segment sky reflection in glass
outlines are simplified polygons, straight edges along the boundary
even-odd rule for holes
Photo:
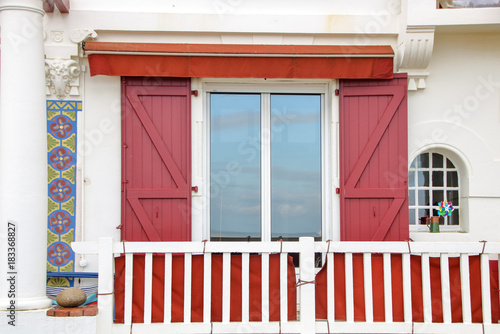
[[[271,95],[271,223],[272,240],[281,236],[285,239],[306,236],[321,237],[321,128],[320,124],[321,106],[320,95]]]
[[[260,94],[211,94],[210,123],[211,128],[210,159],[210,223],[212,240],[223,240],[248,237],[260,239],[261,231],[261,208],[260,135]]]
[[[210,97],[210,189],[210,227],[212,240],[248,239],[260,241],[261,233],[262,191],[270,193],[271,203],[271,236],[274,240],[281,236],[285,239],[307,236],[321,238],[321,95],[305,95],[273,94],[269,95],[212,93]],[[271,161],[264,160],[264,169],[261,171],[261,145],[270,145]],[[270,173],[271,181],[271,189],[261,189],[261,181],[263,173]],[[270,110],[261,110],[261,98],[270,98]],[[269,129],[261,129],[261,117],[268,117]]]

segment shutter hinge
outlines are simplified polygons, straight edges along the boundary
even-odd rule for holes
[[[339,89],[335,89],[335,95],[338,96],[340,95],[340,90]]]
[[[192,90],[191,93],[192,96],[193,94],[196,98],[198,95],[198,90]]]
[[[340,194],[340,190],[341,192],[340,188],[336,188],[336,194]]]
[[[123,225],[123,223],[119,225],[115,228],[118,229],[122,229]]]
[[[196,193],[198,193],[198,186],[195,186],[191,187],[191,190]]]
[[[122,193],[124,190],[124,186],[127,182],[128,184],[128,180],[122,180],[121,185],[121,189]]]

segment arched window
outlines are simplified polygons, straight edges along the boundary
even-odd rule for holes
[[[460,183],[459,172],[452,160],[446,155],[438,152],[428,151],[417,156],[410,165],[409,174],[409,220],[410,226],[417,226],[425,225],[425,217],[438,216],[438,203],[441,201],[451,201],[455,210],[450,217],[445,217],[441,220],[441,224],[448,226],[454,226],[458,227],[460,223],[459,211],[460,207],[460,191],[459,187]]]

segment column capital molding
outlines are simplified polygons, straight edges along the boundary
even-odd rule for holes
[[[66,30],[52,30],[47,32],[44,50],[46,58],[45,63],[46,85],[46,93],[47,97],[53,95],[58,99],[62,100],[69,96],[74,97],[80,95],[79,89],[80,85],[80,73],[85,70],[85,66],[80,66],[80,60],[83,57],[82,44],[85,40],[97,38],[97,33],[92,29],[81,29]]]
[[[76,60],[56,58],[54,59],[46,59],[45,62],[46,86],[47,86],[46,94],[49,95],[53,94],[59,99],[64,99],[68,94],[74,96],[79,94],[78,88],[79,84],[80,67]]]

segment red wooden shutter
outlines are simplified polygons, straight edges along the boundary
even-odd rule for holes
[[[358,241],[407,240],[409,236],[407,168],[408,168],[407,147],[407,79],[405,74],[396,74],[392,80],[342,80],[340,86],[340,160],[341,196],[341,240]]]
[[[190,80],[183,78],[130,78],[122,78],[122,139],[123,143],[122,158],[122,239],[129,241],[183,241],[191,239],[191,146],[190,101]]]

